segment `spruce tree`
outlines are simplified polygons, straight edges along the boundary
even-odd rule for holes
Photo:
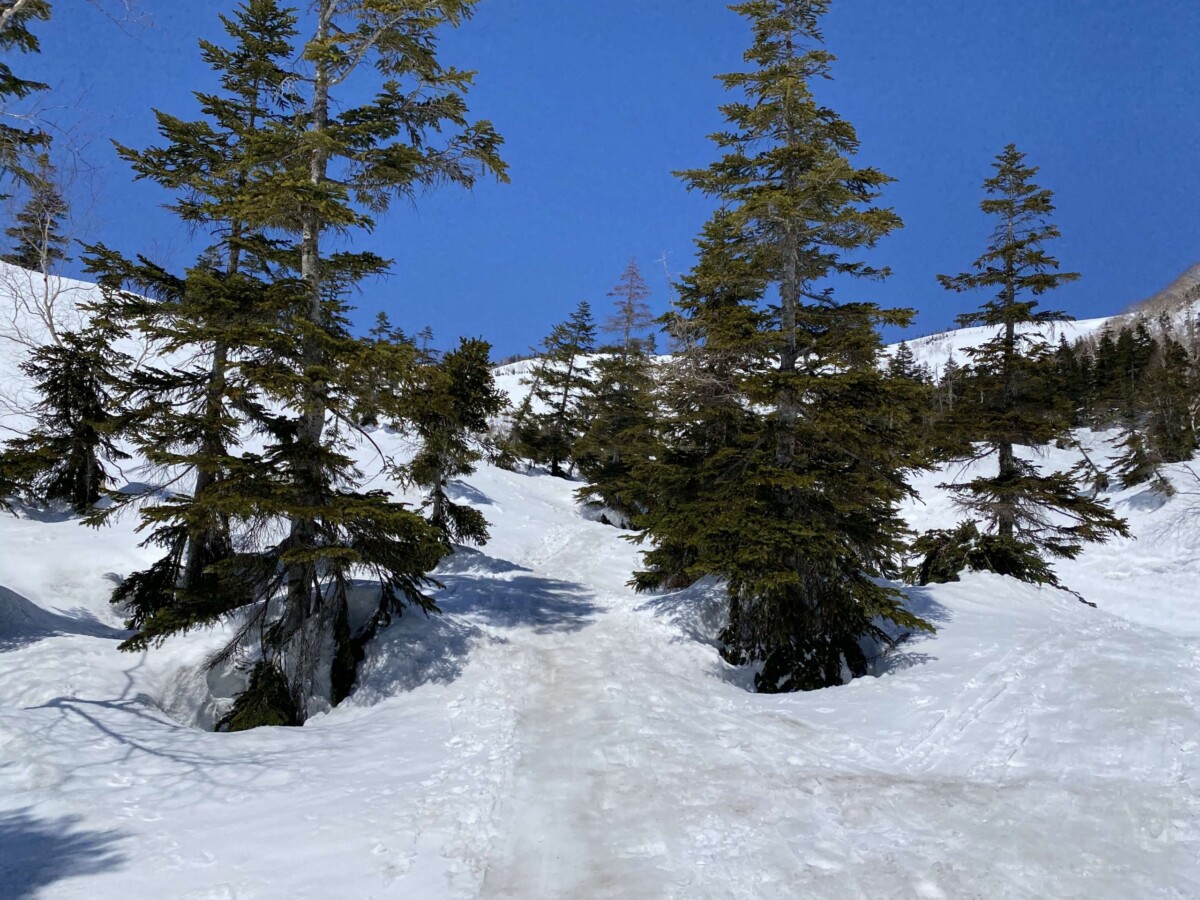
[[[648,523],[649,535],[660,547],[691,546],[698,557],[688,570],[724,578],[730,601],[730,622],[723,636],[728,659],[763,664],[755,682],[762,691],[786,691],[830,686],[867,670],[863,639],[884,639],[883,619],[903,628],[928,627],[902,606],[900,592],[879,581],[895,571],[904,529],[896,505],[909,492],[903,471],[916,463],[916,438],[888,415],[894,403],[892,382],[882,370],[879,324],[905,325],[912,312],[836,298],[833,284],[887,275],[854,257],[901,225],[894,212],[874,202],[890,179],[877,169],[855,165],[858,142],[854,127],[816,99],[811,85],[828,77],[833,56],[823,48],[820,20],[828,8],[827,0],[752,0],[732,7],[751,21],[755,41],[746,55],[751,71],[721,76],[726,87],[741,94],[722,108],[730,128],[713,137],[724,156],[709,168],[681,173],[690,186],[718,200],[727,213],[725,223],[751,251],[762,281],[774,288],[764,307],[739,317],[754,329],[740,338],[753,363],[747,371],[731,373],[737,402],[749,417],[732,447],[717,450],[717,460],[728,473],[720,482],[722,504],[705,484],[694,485],[695,514],[672,513],[673,529]]]
[[[61,232],[68,207],[56,183],[56,173],[47,153],[43,153],[37,158],[33,174],[28,181],[29,196],[5,232],[11,242],[10,249],[0,259],[30,271],[48,274],[68,259],[67,252],[69,241]]]
[[[178,630],[208,622],[245,604],[255,593],[254,586],[216,577],[219,568],[235,569],[233,524],[254,531],[237,501],[260,476],[235,449],[241,430],[260,427],[254,418],[264,396],[251,374],[254,362],[271,356],[274,324],[296,303],[297,284],[277,243],[249,224],[252,204],[248,189],[258,172],[279,168],[278,150],[263,133],[270,124],[290,119],[297,97],[288,91],[297,18],[272,0],[251,0],[221,19],[230,47],[200,41],[201,57],[219,77],[220,93],[195,92],[203,118],[191,121],[155,110],[161,146],[139,151],[117,144],[118,151],[139,177],[154,181],[177,195],[167,207],[191,227],[205,230],[215,241],[194,267],[180,277],[144,260],[133,262],[101,245],[89,248],[88,268],[100,281],[106,298],[95,314],[114,327],[134,332],[172,366],[145,363],[132,372],[125,386],[126,432],[145,460],[171,475],[180,489],[154,500],[130,495],[94,519],[97,525],[129,503],[139,505],[149,542],[162,548],[165,554],[148,570],[131,575],[114,594],[138,633],[129,645],[138,648]]]
[[[666,317],[667,328],[679,350],[670,364],[661,370],[658,432],[661,436],[654,459],[635,459],[634,481],[644,486],[647,508],[633,519],[641,532],[637,540],[650,545],[643,555],[643,569],[635,574],[633,584],[639,590],[678,590],[709,574],[721,574],[714,561],[721,541],[732,539],[730,533],[712,525],[741,522],[753,514],[745,481],[745,455],[761,436],[760,418],[745,402],[745,380],[766,374],[769,364],[759,350],[759,335],[769,316],[763,305],[767,276],[755,260],[753,240],[739,229],[730,212],[722,210],[713,215],[697,240],[697,265],[682,279],[673,309]]]
[[[995,159],[995,174],[983,183],[987,197],[980,206],[997,221],[986,251],[974,264],[974,271],[954,276],[938,276],[944,288],[958,292],[991,289],[997,293],[978,310],[958,317],[962,327],[981,326],[997,329],[993,338],[968,351],[973,369],[971,405],[959,405],[960,426],[997,459],[997,473],[950,486],[960,507],[985,526],[986,558],[997,571],[1039,583],[1059,584],[1046,557],[1075,558],[1086,542],[1103,542],[1113,534],[1127,534],[1127,526],[1105,504],[1082,493],[1071,475],[1060,473],[1043,474],[1036,465],[1016,455],[1017,446],[1039,447],[1068,437],[1070,414],[1046,387],[1053,371],[1044,326],[1069,319],[1062,313],[1038,309],[1040,295],[1080,277],[1077,273],[1059,271],[1059,263],[1044,246],[1059,236],[1059,229],[1047,220],[1054,210],[1052,192],[1033,183],[1037,171],[1012,144]]]
[[[1200,384],[1196,368],[1184,345],[1175,338],[1168,327],[1164,327],[1161,341],[1157,342],[1152,360],[1141,374],[1140,394],[1146,411],[1146,428],[1147,438],[1159,459],[1166,463],[1189,462],[1200,447],[1200,433],[1197,428],[1197,412],[1200,407]]]
[[[113,434],[120,412],[114,399],[114,384],[120,371],[131,361],[111,347],[110,335],[93,326],[84,332],[63,332],[58,343],[41,347],[20,367],[35,385],[40,397],[33,409],[36,423],[29,435],[9,441],[0,454],[0,482],[8,482],[5,491],[32,505],[45,506],[58,502],[68,503],[77,514],[88,515],[111,483],[111,473],[106,465],[129,457],[117,447]]]
[[[1161,472],[1162,458],[1151,446],[1145,435],[1134,426],[1130,425],[1122,429],[1121,434],[1110,442],[1120,452],[1108,471],[1119,479],[1123,487],[1132,487],[1147,483],[1157,492],[1169,496],[1174,493],[1174,488]]]
[[[913,351],[906,341],[901,341],[888,361],[887,371],[891,376],[919,380],[919,374]]]
[[[484,455],[479,446],[488,432],[490,419],[501,411],[506,401],[496,388],[489,360],[490,346],[479,339],[462,339],[458,347],[423,367],[414,390],[406,405],[408,419],[422,442],[409,467],[413,480],[428,491],[427,509],[430,521],[453,542],[483,544],[488,540],[487,522],[478,510],[452,502],[447,492],[451,479],[470,474]]]
[[[48,89],[48,85],[18,76],[7,61],[13,53],[37,53],[40,49],[39,40],[30,28],[35,22],[49,20],[52,9],[48,0],[0,0],[0,189],[8,182],[26,186],[35,180],[35,167],[32,163],[46,148],[50,138],[39,128],[14,126],[7,114],[11,103]]]
[[[419,381],[420,357],[412,343],[359,339],[349,331],[347,296],[360,281],[387,271],[388,261],[370,252],[331,251],[331,237],[368,231],[393,200],[441,183],[470,186],[485,172],[504,179],[498,137],[489,123],[468,121],[465,97],[473,74],[439,64],[437,34],[469,17],[475,3],[463,0],[317,0],[301,22],[312,29],[304,40],[283,39],[291,49],[290,78],[283,93],[290,114],[265,117],[247,135],[244,178],[200,191],[220,205],[210,215],[230,247],[240,246],[251,272],[217,273],[250,300],[251,320],[234,342],[236,367],[247,388],[234,407],[261,436],[262,450],[224,459],[229,470],[216,480],[212,505],[229,513],[240,551],[205,570],[214,585],[186,604],[146,610],[128,647],[135,649],[219,617],[240,611],[238,630],[217,661],[247,654],[257,661],[251,687],[236,700],[227,727],[303,721],[321,697],[338,704],[352,689],[365,646],[407,604],[434,609],[426,593],[429,572],[449,549],[444,533],[383,490],[363,490],[350,451],[364,420],[402,421],[405,398]],[[376,611],[362,626],[349,620],[348,593],[355,573],[369,574],[380,586]],[[272,0],[256,0],[247,7],[277,20],[290,17]],[[233,57],[248,64],[262,57],[238,44]],[[208,147],[208,135],[200,133],[196,153]],[[280,685],[285,683],[288,704],[279,704]]]
[[[415,362],[400,348],[380,356],[345,331],[345,295],[356,283],[386,271],[388,261],[369,253],[329,252],[331,235],[369,228],[395,197],[409,197],[434,184],[472,185],[484,172],[506,177],[498,152],[501,140],[487,121],[469,122],[465,98],[474,74],[441,65],[436,53],[439,30],[458,25],[473,13],[473,0],[315,0],[311,18],[312,30],[302,49],[304,113],[271,129],[293,162],[257,182],[255,214],[294,242],[299,277],[307,296],[280,327],[298,351],[290,364],[273,367],[268,379],[272,393],[287,399],[289,410],[267,425],[272,441],[266,452],[280,473],[272,505],[290,524],[279,554],[284,592],[281,616],[270,625],[260,646],[269,662],[283,669],[301,717],[326,680],[335,705],[351,691],[361,646],[409,602],[432,608],[422,590],[428,571],[448,549],[439,531],[383,492],[354,490],[355,469],[344,449],[343,427],[357,407],[354,386],[339,382],[338,372],[390,364],[401,382]],[[358,568],[371,571],[381,584],[377,612],[357,636],[349,631],[347,597],[350,573]],[[402,410],[380,411],[399,419]]]
[[[627,527],[635,515],[646,511],[649,501],[647,487],[639,483],[634,474],[642,462],[655,457],[658,447],[655,367],[641,340],[633,339],[628,350],[617,347],[603,349],[593,368],[595,381],[580,408],[587,427],[575,445],[573,453],[578,471],[587,484],[576,492],[578,501],[594,508],[608,510],[616,520],[609,523]]]
[[[589,303],[581,301],[567,321],[554,326],[542,343],[541,352],[526,384],[530,389],[514,417],[512,444],[516,454],[538,465],[547,465],[554,477],[564,477],[572,461],[576,444],[586,425],[580,406],[582,400],[592,389],[593,385],[588,357],[595,351],[596,330]]]
[[[650,355],[655,347],[653,337],[645,334],[655,323],[646,301],[651,294],[635,260],[631,260],[610,295],[615,303],[603,330],[615,337],[615,342],[602,348],[594,366],[594,382],[584,402],[582,412],[587,425],[574,449],[575,463],[586,484],[576,495],[581,503],[609,511],[601,516],[613,515],[620,526],[628,526],[635,514],[645,511],[648,500],[645,486],[638,484],[632,475],[638,462],[654,456],[657,447],[654,363]]]

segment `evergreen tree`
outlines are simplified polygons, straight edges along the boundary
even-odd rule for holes
[[[132,622],[138,633],[126,645],[134,649],[241,609],[241,627],[217,661],[247,651],[259,659],[251,687],[237,698],[227,727],[305,721],[315,696],[339,703],[352,689],[364,647],[406,604],[435,608],[424,592],[432,569],[449,548],[443,532],[382,490],[364,491],[349,451],[361,421],[403,421],[405,398],[419,381],[420,358],[412,343],[355,338],[348,331],[346,297],[359,281],[386,271],[389,261],[367,252],[330,252],[330,236],[369,229],[394,199],[442,183],[470,186],[485,172],[504,177],[497,136],[488,122],[468,122],[465,98],[473,74],[440,65],[436,53],[438,31],[458,25],[474,11],[471,0],[316,0],[304,21],[313,29],[300,44],[284,35],[294,61],[283,94],[291,114],[263,117],[247,133],[241,180],[203,187],[200,209],[180,204],[180,215],[210,216],[230,248],[238,246],[255,271],[221,275],[251,297],[251,322],[230,346],[237,349],[236,369],[248,388],[234,406],[262,436],[263,450],[223,460],[229,471],[217,479],[212,503],[227,510],[238,532],[239,552],[207,567],[206,574],[221,590],[206,589],[189,604],[147,609]],[[378,607],[367,623],[352,631],[347,595],[354,573],[370,573],[379,584]],[[283,22],[291,17],[272,0],[254,0],[243,9]],[[247,65],[263,57],[240,40],[229,57]],[[202,131],[189,153],[203,154],[210,140]],[[279,707],[280,684],[286,684],[287,708]],[[218,157],[230,145],[217,141]]]
[[[644,486],[647,508],[633,520],[642,530],[638,541],[651,544],[643,558],[643,570],[635,574],[633,584],[639,591],[680,589],[709,574],[720,574],[715,561],[722,540],[733,539],[728,529],[754,515],[746,489],[744,456],[761,436],[761,421],[745,401],[745,381],[766,374],[769,364],[760,351],[760,332],[769,317],[762,303],[767,287],[764,269],[755,262],[753,240],[741,231],[731,213],[721,210],[712,217],[697,240],[697,263],[679,286],[677,299],[665,322],[679,350],[669,366],[663,367],[658,431],[660,436],[654,459],[636,458],[632,480]]]
[[[38,158],[28,183],[29,197],[16,215],[14,223],[4,231],[12,242],[9,252],[0,257],[4,261],[31,271],[48,274],[68,259],[66,251],[70,241],[59,232],[68,209],[56,183],[56,173],[47,153],[42,153]]]
[[[596,329],[589,304],[582,300],[567,321],[554,326],[542,343],[541,353],[527,383],[530,389],[515,417],[513,431],[514,452],[536,464],[548,465],[553,476],[563,477],[572,461],[576,444],[586,425],[579,404],[593,386],[587,357],[595,351]]]
[[[249,225],[252,203],[248,192],[256,173],[278,167],[278,150],[264,138],[265,128],[291,118],[298,98],[288,90],[297,19],[273,0],[250,0],[221,21],[231,47],[200,41],[201,57],[219,77],[220,93],[195,92],[204,119],[189,121],[156,110],[161,146],[139,151],[118,144],[118,152],[138,175],[177,193],[169,208],[191,227],[209,231],[216,243],[181,277],[143,260],[132,262],[101,245],[89,248],[88,269],[99,277],[106,297],[96,314],[114,327],[135,332],[157,350],[155,357],[187,359],[168,367],[146,363],[132,372],[125,386],[126,432],[144,458],[192,489],[151,500],[129,494],[106,513],[115,516],[125,504],[139,504],[149,542],[164,549],[164,556],[149,569],[129,576],[114,595],[138,633],[129,646],[139,648],[177,630],[205,623],[248,602],[256,589],[233,576],[217,578],[219,568],[237,569],[232,528],[236,522],[253,531],[237,498],[255,493],[259,475],[236,450],[240,429],[253,427],[264,393],[251,374],[253,363],[271,357],[274,325],[296,304],[297,284],[276,243]]]
[[[652,458],[657,452],[657,438],[654,365],[642,341],[634,338],[626,351],[620,347],[608,348],[594,365],[595,382],[581,406],[581,414],[588,426],[575,445],[573,453],[579,473],[587,483],[575,494],[580,502],[615,513],[615,524],[627,526],[635,515],[645,511],[649,502],[645,486],[638,483],[633,474],[638,462]]]
[[[128,458],[115,444],[112,433],[119,412],[114,401],[112,386],[117,372],[130,361],[111,347],[109,336],[95,327],[83,332],[63,332],[58,343],[40,347],[21,368],[33,381],[41,397],[33,409],[37,424],[29,435],[9,441],[0,455],[0,482],[7,482],[6,493],[41,507],[55,502],[67,502],[77,514],[88,514],[110,484],[111,476],[105,464]]]
[[[31,30],[33,22],[50,20],[51,7],[48,0],[0,0],[0,183],[31,184],[35,179],[35,167],[31,164],[45,148],[49,140],[44,131],[35,127],[20,127],[13,125],[7,114],[10,102],[23,100],[34,94],[48,89],[48,85],[18,76],[6,60],[13,53],[37,53],[40,49],[38,38]]]
[[[948,357],[937,383],[936,400],[939,412],[948,414],[952,413],[962,394],[963,384],[967,374],[955,358],[952,352]]]
[[[901,593],[879,581],[895,570],[904,530],[895,507],[908,490],[902,471],[917,460],[916,436],[895,425],[893,384],[881,367],[880,324],[905,325],[912,313],[836,299],[829,279],[880,278],[887,274],[853,258],[901,224],[896,214],[874,203],[889,178],[878,170],[854,165],[858,142],[853,126],[814,98],[810,84],[827,76],[834,57],[823,48],[819,23],[828,0],[752,0],[732,7],[752,22],[755,43],[745,56],[752,71],[721,76],[726,86],[742,96],[721,108],[731,127],[713,138],[725,155],[709,168],[681,173],[691,187],[719,200],[739,246],[747,248],[761,282],[775,286],[778,302],[722,318],[733,332],[749,323],[753,330],[740,339],[752,365],[729,376],[745,416],[732,446],[717,450],[713,463],[727,472],[713,487],[696,483],[691,516],[678,507],[647,522],[648,536],[661,548],[689,548],[697,555],[687,572],[723,577],[730,597],[730,624],[722,635],[729,660],[763,663],[756,683],[763,692],[808,689],[842,683],[846,673],[865,674],[864,638],[885,639],[881,619],[909,629],[928,626],[901,606]]]
[[[889,359],[887,369],[890,376],[920,381],[920,375],[913,351],[905,341],[901,341],[892,355]]]
[[[1067,341],[1065,335],[1060,335],[1059,343],[1055,349],[1052,363],[1054,372],[1051,382],[1054,395],[1067,399],[1069,411],[1069,421],[1072,426],[1082,425],[1086,420],[1089,396],[1088,386],[1090,371],[1087,357],[1078,353]]]
[[[301,716],[328,677],[332,702],[340,702],[352,688],[361,647],[408,602],[433,607],[420,588],[447,546],[439,531],[381,491],[363,493],[352,488],[357,473],[342,447],[341,427],[358,407],[355,385],[341,382],[337,374],[390,364],[402,383],[414,361],[400,347],[382,357],[346,333],[344,295],[359,281],[386,271],[387,261],[368,253],[330,253],[326,246],[331,234],[369,228],[395,197],[410,197],[423,188],[445,183],[471,187],[483,172],[506,177],[498,152],[501,141],[488,122],[468,122],[465,96],[474,74],[439,64],[436,51],[439,30],[458,25],[473,13],[474,0],[314,0],[312,33],[303,45],[305,104],[303,115],[269,129],[294,161],[257,182],[255,215],[294,240],[299,275],[308,295],[279,329],[296,347],[296,357],[270,371],[270,392],[287,399],[289,411],[266,424],[272,440],[266,455],[279,470],[273,509],[289,521],[288,536],[279,548],[284,591],[281,616],[267,630],[260,647],[269,661],[283,669]],[[372,571],[381,584],[378,610],[358,636],[349,631],[347,597],[350,572],[356,568]],[[374,94],[357,106],[345,100]],[[403,411],[381,410],[399,419]]]
[[[1131,487],[1143,484],[1150,484],[1154,490],[1167,496],[1174,494],[1174,489],[1169,480],[1165,478],[1161,471],[1162,458],[1149,444],[1145,436],[1133,426],[1127,426],[1118,437],[1111,442],[1119,451],[1119,455],[1112,465],[1109,471],[1119,479],[1123,487]]]
[[[987,196],[980,208],[998,220],[986,252],[974,263],[974,272],[938,278],[945,288],[956,291],[995,289],[996,295],[979,310],[959,317],[960,325],[996,328],[996,336],[969,351],[973,370],[973,393],[979,395],[959,422],[973,438],[998,457],[998,473],[949,486],[962,508],[985,524],[995,540],[984,557],[999,561],[996,570],[1039,583],[1059,584],[1044,557],[1076,557],[1086,542],[1101,542],[1114,534],[1127,534],[1127,526],[1103,503],[1083,495],[1069,474],[1042,474],[1036,465],[1017,456],[1016,446],[1038,447],[1067,437],[1070,413],[1059,406],[1046,388],[1050,350],[1040,327],[1069,318],[1061,313],[1037,310],[1040,295],[1080,276],[1062,271],[1044,246],[1060,235],[1057,227],[1047,221],[1054,209],[1051,192],[1032,182],[1038,170],[1026,164],[1024,155],[1011,144],[996,158],[994,175],[983,183]]]
[[[595,380],[581,409],[587,427],[574,448],[575,463],[587,484],[576,493],[580,503],[606,510],[604,522],[611,513],[619,525],[627,527],[635,514],[645,511],[647,502],[645,486],[637,484],[632,474],[637,461],[651,458],[656,453],[656,430],[655,377],[653,359],[654,339],[643,335],[655,322],[645,301],[651,294],[634,259],[609,295],[614,298],[614,308],[604,330],[617,338],[615,343],[603,348],[594,366]]]
[[[506,401],[496,388],[489,360],[490,347],[485,341],[463,338],[457,348],[443,355],[440,360],[423,367],[419,382],[407,404],[409,418],[423,443],[409,466],[414,481],[429,492],[428,507],[430,521],[445,532],[449,540],[460,543],[484,544],[488,538],[487,522],[478,510],[452,502],[447,493],[450,479],[470,474],[484,455],[479,448],[489,429],[489,420],[500,412]]]
[[[1169,330],[1164,329],[1162,340],[1157,343],[1152,361],[1141,374],[1140,392],[1146,411],[1146,435],[1158,458],[1167,463],[1189,462],[1200,447],[1200,436],[1197,432],[1197,411],[1200,406],[1200,381],[1197,377],[1196,368],[1183,344],[1176,340]]]

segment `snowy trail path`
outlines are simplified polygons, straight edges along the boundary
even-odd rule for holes
[[[507,546],[511,558],[559,584],[587,585],[555,622],[506,631],[501,680],[515,685],[514,768],[495,807],[494,840],[484,867],[481,898],[602,898],[1080,896],[1152,896],[1165,871],[1179,872],[1186,889],[1162,897],[1200,894],[1192,855],[1200,851],[1196,690],[1200,650],[1192,640],[1167,640],[1050,594],[999,618],[993,602],[965,596],[957,615],[993,636],[938,673],[930,665],[829,693],[779,698],[753,697],[718,675],[723,668],[709,647],[684,638],[678,626],[624,587],[637,555],[612,532],[578,517],[562,484],[538,481],[545,516],[559,522],[534,544]],[[528,497],[531,485],[503,475],[495,487]],[[1077,860],[1062,866],[1062,842],[1079,848]]]
[[[26,636],[0,648],[0,852],[0,896],[18,898],[245,900],[360,898],[439,900],[759,900],[763,898],[1195,898],[1200,889],[1200,640],[1087,609],[1070,598],[983,576],[913,594],[941,633],[907,647],[884,676],[813,694],[770,697],[748,694],[701,636],[712,632],[704,589],[664,599],[634,596],[625,585],[638,554],[617,532],[580,517],[567,482],[485,469],[472,479],[471,498],[493,523],[491,544],[450,558],[441,572],[443,617],[401,619],[372,653],[353,701],[301,729],[220,736],[179,726],[163,714],[196,693],[201,648],[182,643],[141,658],[115,654],[103,572],[129,570],[139,562],[128,535],[30,523],[6,524],[0,582],[16,594]]]

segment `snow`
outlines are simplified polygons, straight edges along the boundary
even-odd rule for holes
[[[935,377],[939,377],[951,355],[959,366],[971,363],[966,350],[980,345],[994,335],[995,329],[984,327],[973,327],[936,333],[907,341],[917,365],[927,365]],[[1057,344],[1060,337],[1065,337],[1068,343],[1100,333],[1107,324],[1118,328],[1120,317],[1110,317],[1058,322],[1027,329]],[[893,345],[888,351],[893,351],[897,345]]]
[[[115,580],[152,560],[129,517],[97,532],[63,516],[0,516],[0,891],[3,898],[205,898],[573,898],[1191,898],[1200,896],[1200,558],[1200,481],[1180,465],[1169,472],[1181,493],[1167,501],[1140,488],[1110,495],[1138,537],[1091,549],[1058,569],[1065,582],[1099,606],[988,574],[910,592],[911,603],[940,630],[906,643],[870,676],[838,689],[783,696],[757,696],[716,653],[720,587],[707,581],[678,594],[639,597],[627,587],[639,549],[578,510],[569,481],[484,467],[455,491],[490,520],[493,540],[481,550],[462,549],[440,567],[439,617],[410,612],[373,647],[351,700],[298,729],[267,729],[231,735],[206,731],[237,687],[236,672],[204,673],[202,663],[224,632],[202,632],[141,655],[116,652],[122,624],[106,602]],[[923,475],[907,515],[914,528],[951,525],[956,514],[938,484],[962,472]],[[1074,454],[1054,449],[1040,464],[1069,466]],[[403,452],[400,439],[379,432],[387,451]],[[1105,436],[1084,434],[1085,445],[1100,454]]]

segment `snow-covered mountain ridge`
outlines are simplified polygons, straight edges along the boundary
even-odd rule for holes
[[[118,654],[121,620],[106,601],[115,582],[155,558],[127,518],[97,532],[61,516],[0,515],[0,896],[7,898],[523,898],[1110,898],[1192,898],[1200,894],[1200,481],[1185,465],[1168,469],[1179,493],[1169,500],[1140,488],[1109,495],[1137,537],[1087,551],[1059,569],[1064,581],[1100,606],[1091,610],[1066,594],[987,575],[910,591],[910,602],[940,629],[879,663],[877,675],[826,692],[770,697],[746,692],[743,674],[723,663],[711,643],[720,623],[719,589],[709,583],[664,596],[635,596],[626,585],[638,553],[619,533],[580,514],[570,482],[483,467],[454,490],[491,521],[492,542],[446,559],[439,570],[441,616],[407,615],[373,649],[351,700],[299,728],[216,735],[204,729],[240,684],[235,673],[202,669],[223,630],[178,639],[146,654]],[[951,524],[956,514],[938,483],[972,474],[956,469],[922,475],[905,516],[916,530]],[[17,343],[0,339],[0,386],[20,390]],[[406,453],[402,437],[378,432],[385,453]],[[1068,467],[1070,451],[1050,450],[1042,465]],[[1082,434],[1084,445],[1103,455],[1106,435]],[[358,450],[366,472],[379,472],[370,447]],[[958,333],[942,343],[960,347],[973,338]]]

